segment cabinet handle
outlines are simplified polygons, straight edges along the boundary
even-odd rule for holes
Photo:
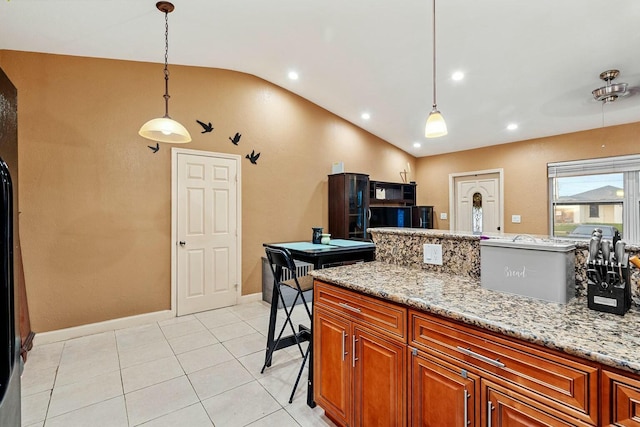
[[[491,427],[492,425],[492,417],[491,413],[494,408],[491,401],[488,401],[487,408],[487,427]]]
[[[348,334],[344,331],[342,331],[343,338],[342,341],[342,361],[344,361],[347,353],[346,350],[346,341]]]
[[[368,207],[367,212],[367,220],[370,220],[371,218],[371,211]]]
[[[358,341],[355,336],[356,335],[353,335],[352,346],[352,367],[355,368],[356,361],[359,359],[356,356],[356,342]]]
[[[419,227],[422,228],[423,224],[423,220],[420,216],[419,221]]]
[[[457,349],[461,352],[467,355],[500,368],[505,368],[506,365],[498,360],[499,359],[491,359],[487,357],[472,351],[470,349],[459,346],[457,346]]]
[[[343,308],[351,311],[357,313],[361,313],[361,310],[358,308],[349,306],[348,304],[344,303],[338,303],[339,306]]]
[[[468,402],[469,394],[467,390],[465,388],[464,393],[464,426],[462,427],[465,427],[470,424],[470,421],[468,419]]]

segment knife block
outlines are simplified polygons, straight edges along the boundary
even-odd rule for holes
[[[605,265],[600,261],[591,261],[587,262],[587,273],[588,281],[587,285],[588,309],[620,315],[624,315],[630,308],[632,299],[631,294],[630,270],[628,262],[628,255],[625,255],[624,261],[621,265],[609,266]]]

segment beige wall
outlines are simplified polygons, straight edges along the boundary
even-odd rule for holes
[[[450,229],[449,220],[440,220],[440,212],[449,212],[449,198],[448,177],[450,173],[458,173],[499,168],[504,168],[504,203],[505,223],[504,232],[509,233],[525,233],[545,235],[549,234],[547,174],[546,164],[552,162],[625,155],[638,153],[638,136],[640,132],[640,122],[630,124],[525,141],[435,156],[418,158],[416,180],[418,184],[417,203],[427,205],[434,205],[435,228]],[[521,224],[511,224],[511,218],[514,214],[521,215],[522,220]]]
[[[21,233],[26,281],[33,329],[41,332],[170,308],[170,250],[171,246],[170,145],[163,145],[156,155],[146,147],[152,143],[136,135],[141,123],[164,114],[162,65],[9,51],[0,51],[0,65],[18,89]],[[261,292],[262,242],[310,239],[312,226],[328,226],[327,177],[333,161],[344,161],[346,171],[368,173],[372,179],[398,181],[398,173],[409,162],[415,171],[415,158],[325,110],[281,88],[251,75],[216,69],[170,66],[170,115],[187,126],[194,140],[184,148],[242,155],[242,258],[243,295]],[[195,119],[213,122],[214,132],[202,135]],[[256,166],[243,157],[254,149],[262,154]],[[228,138],[239,131],[243,136],[238,147],[232,145]]]

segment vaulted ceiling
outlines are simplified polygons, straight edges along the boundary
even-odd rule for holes
[[[228,69],[252,74],[290,90],[418,157],[632,122],[640,121],[640,0],[547,0],[525,1],[503,0],[438,0],[436,5],[437,55],[437,102],[450,130],[447,136],[435,139],[424,138],[424,124],[432,104],[432,4],[430,0],[317,0],[174,0],[176,10],[169,15],[169,63]],[[4,49],[153,62],[164,61],[164,15],[157,10],[154,1],[130,0],[0,0],[0,49]],[[605,105],[594,100],[590,91],[604,85],[598,74],[612,68],[621,70],[616,82],[628,82],[631,95]],[[289,80],[288,73],[294,69],[299,75],[298,80]],[[465,77],[457,82],[451,75],[460,70]],[[363,112],[371,114],[367,121],[361,117]],[[506,128],[512,123],[518,126],[514,131]]]

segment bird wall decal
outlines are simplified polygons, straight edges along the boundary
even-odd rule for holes
[[[239,142],[242,135],[237,132],[233,138],[229,137],[229,139],[234,145],[238,145]]]
[[[159,146],[159,142],[158,144],[157,142],[155,147],[151,146],[148,146],[148,149],[149,147],[152,151],[154,155],[156,153],[158,152],[160,147]]]
[[[252,150],[251,154],[247,154],[245,157],[250,160],[251,163],[253,164],[257,164],[257,161],[261,153],[255,153],[255,150]]]
[[[211,122],[207,123],[205,123],[201,121],[196,119],[196,122],[202,126],[204,130],[200,133],[206,133],[211,132],[214,128]]]

